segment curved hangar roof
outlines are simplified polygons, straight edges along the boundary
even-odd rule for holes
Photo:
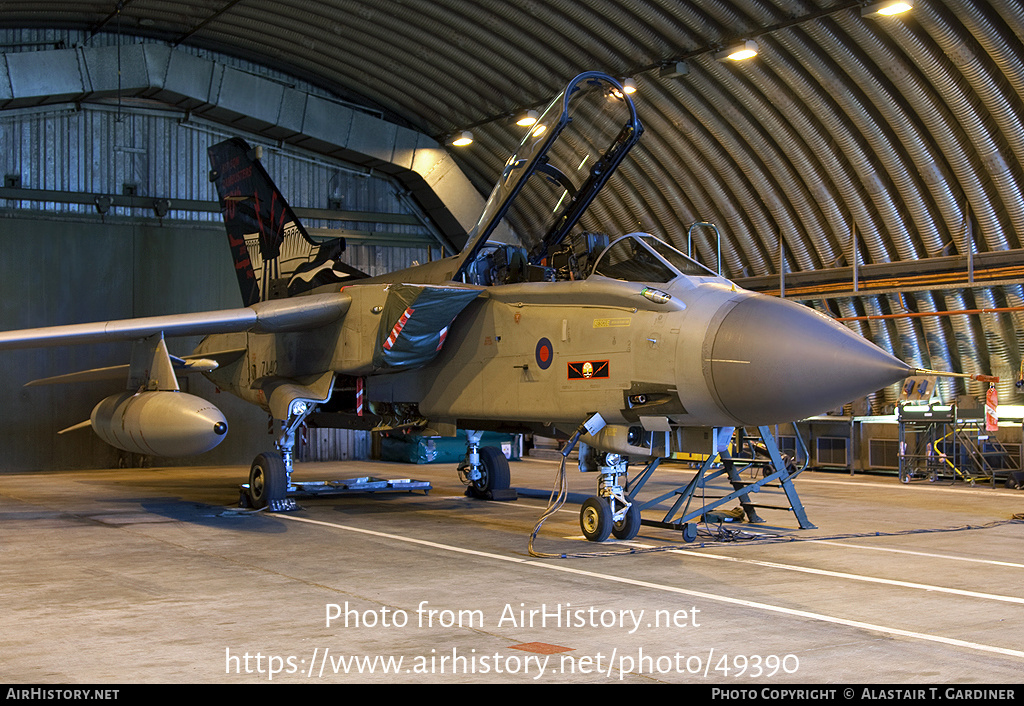
[[[1015,3],[974,0],[913,0],[913,10],[898,16],[871,15],[863,2],[836,0],[440,0],[121,0],[89,1],[23,0],[0,5],[0,28],[69,28],[86,32],[85,48],[116,32],[127,42],[149,41],[173,49],[204,48],[256,62],[312,82],[341,98],[377,109],[388,120],[441,141],[454,132],[473,131],[474,144],[450,153],[479,192],[486,193],[524,132],[508,118],[544,104],[581,70],[599,70],[637,82],[636,107],[647,132],[589,214],[588,229],[615,234],[646,229],[686,250],[690,224],[710,221],[720,231],[723,273],[746,286],[802,299],[834,316],[861,317],[848,325],[916,366],[1001,375],[1001,399],[1013,398],[1024,332],[1023,303],[1024,157],[1024,8]],[[717,259],[713,230],[700,225],[691,232],[697,252],[712,267]],[[719,60],[722,49],[745,42],[758,53],[746,61]],[[961,383],[947,382],[945,396],[964,391]],[[979,396],[984,385],[968,382],[966,391]]]

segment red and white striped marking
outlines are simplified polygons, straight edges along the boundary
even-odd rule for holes
[[[386,350],[391,350],[398,337],[414,311],[413,307],[408,307],[396,323],[383,347]]]

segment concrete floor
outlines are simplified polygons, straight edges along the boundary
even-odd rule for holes
[[[0,681],[8,683],[226,683],[414,682],[782,684],[786,683],[1017,684],[1024,673],[1024,524],[1005,522],[1024,509],[1024,493],[999,488],[900,483],[894,478],[805,472],[796,483],[815,530],[797,530],[792,513],[763,511],[768,527],[735,523],[729,529],[810,541],[720,541],[704,536],[684,547],[678,532],[644,526],[636,540],[595,545],[581,539],[577,504],[594,490],[595,478],[569,468],[570,502],[542,527],[534,548],[542,552],[623,551],[628,547],[679,547],[670,551],[578,558],[530,558],[526,543],[558,472],[555,461],[513,462],[513,484],[525,492],[515,503],[467,500],[452,466],[369,463],[298,465],[296,478],[410,477],[432,481],[433,491],[302,499],[300,511],[278,515],[238,511],[235,502],[247,468],[219,467],[0,474],[0,581],[4,618],[0,625]],[[686,482],[691,471],[675,466],[660,469],[657,484]]]

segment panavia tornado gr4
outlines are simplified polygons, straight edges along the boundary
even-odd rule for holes
[[[684,452],[695,431],[716,436],[722,428],[773,425],[820,413],[910,376],[916,371],[824,315],[789,301],[745,291],[651,234],[605,235],[581,231],[580,218],[643,132],[631,100],[614,78],[594,72],[578,75],[544,112],[504,169],[460,255],[370,278],[337,260],[343,245],[310,238],[266,173],[255,150],[237,137],[208,148],[245,307],[236,309],[0,333],[0,348],[79,344],[115,340],[136,340],[130,363],[120,369],[69,374],[48,381],[84,380],[111,373],[128,377],[127,391],[98,402],[87,424],[108,443],[131,452],[168,456],[198,454],[215,446],[227,431],[227,422],[215,405],[178,390],[178,374],[203,373],[221,389],[267,410],[278,423],[276,450],[259,454],[252,464],[247,492],[253,506],[276,509],[289,492],[296,430],[301,423],[448,436],[468,430],[468,451],[459,471],[472,493],[491,498],[510,488],[509,464],[499,451],[479,444],[483,430],[499,430],[581,440],[581,469],[601,471],[601,482],[582,519],[588,539],[604,539],[613,524],[618,538],[633,536],[640,520],[615,480],[629,464]],[[170,357],[164,337],[206,335],[191,356]]]

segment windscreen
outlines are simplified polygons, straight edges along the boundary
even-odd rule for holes
[[[642,235],[642,240],[656,252],[664,258],[676,269],[683,274],[693,276],[714,276],[715,273],[701,264],[655,237],[650,235]]]
[[[654,283],[666,283],[678,277],[680,273],[672,269],[658,258],[635,237],[624,237],[611,245],[601,256],[595,268],[595,274],[626,281]]]
[[[646,234],[631,234],[620,239],[610,245],[600,257],[594,269],[595,274],[619,280],[649,283],[667,283],[681,275],[706,277],[715,276],[713,272],[653,236]]]

